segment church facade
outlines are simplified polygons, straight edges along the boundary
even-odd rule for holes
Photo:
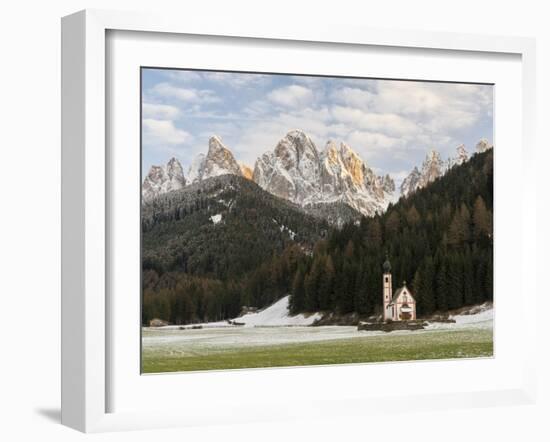
[[[383,265],[383,321],[397,321],[416,320],[416,302],[410,291],[407,287],[405,281],[403,282],[403,286],[399,288],[393,294],[392,289],[392,282],[391,265],[387,257]]]

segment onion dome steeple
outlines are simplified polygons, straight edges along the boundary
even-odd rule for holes
[[[389,260],[388,254],[386,252],[386,259],[384,263],[383,262],[383,267],[384,273],[390,273],[391,271],[391,264]]]

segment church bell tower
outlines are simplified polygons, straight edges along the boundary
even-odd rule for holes
[[[387,254],[386,259],[383,265],[383,320],[385,321],[393,319],[392,308],[390,304],[392,300],[392,284],[391,265]]]

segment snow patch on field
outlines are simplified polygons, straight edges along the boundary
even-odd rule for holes
[[[235,319],[236,323],[243,324],[248,327],[269,326],[273,327],[278,326],[307,326],[311,325],[317,320],[321,319],[322,315],[321,313],[315,313],[308,315],[300,314],[293,316],[290,315],[289,308],[289,303],[290,295],[287,295],[265,309],[255,313],[249,313]]]
[[[454,319],[456,323],[439,323],[435,322],[428,325],[426,329],[430,330],[439,329],[450,329],[473,328],[482,328],[489,329],[493,328],[494,310],[491,306],[487,305],[485,308],[481,308],[479,312],[472,314],[463,314],[450,316],[450,319]]]

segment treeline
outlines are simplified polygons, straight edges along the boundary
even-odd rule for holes
[[[331,234],[327,240],[319,242],[312,257],[299,268],[293,279],[291,306],[293,312],[328,310],[344,314],[354,312],[364,315],[378,313],[381,307],[382,279],[381,265],[387,253],[391,261],[394,290],[406,281],[417,300],[417,313],[423,315],[490,300],[493,296],[493,229],[492,220],[493,150],[477,155],[466,163],[455,167],[444,176],[425,188],[391,206],[384,215],[362,220],[359,225],[349,224]]]
[[[341,229],[330,230],[327,226],[298,211],[288,203],[267,194],[252,183],[226,178],[193,195],[178,193],[157,201],[157,207],[147,206],[144,218],[144,234],[142,323],[147,324],[154,317],[176,324],[222,320],[238,316],[242,306],[264,307],[290,293],[291,312],[331,311],[343,314],[355,312],[363,316],[379,313],[382,301],[382,264],[387,253],[392,265],[393,285],[396,290],[405,280],[417,300],[417,312],[420,316],[490,300],[493,296],[493,154],[491,150],[474,156],[467,162],[452,169],[443,177],[392,206],[382,215],[345,224]],[[223,221],[215,226],[210,220],[210,215],[223,212]],[[178,210],[184,201],[189,210]],[[200,203],[191,206],[197,195]]]
[[[231,281],[223,281],[177,272],[164,273],[161,277],[153,270],[143,271],[142,323],[146,325],[153,319],[157,318],[165,320],[173,324],[185,324],[197,322],[208,322],[217,321],[238,316],[240,309],[241,286]]]
[[[253,270],[238,277],[225,280],[212,278],[204,275],[194,275],[180,271],[164,272],[160,273],[154,269],[143,270],[142,324],[147,325],[151,319],[160,318],[176,325],[193,323],[217,321],[237,317],[243,306],[254,306],[263,307],[271,304],[291,291],[293,278],[299,266],[303,266],[309,258],[298,244],[291,244],[280,253],[276,254]]]
[[[285,248],[298,244],[310,251],[318,239],[326,235],[330,228],[327,222],[305,213],[293,204],[270,194],[251,181],[241,177],[226,175],[207,180],[196,185],[163,195],[142,206],[142,270],[154,270],[160,275],[167,272],[180,272],[214,279],[227,280],[245,275],[262,264],[270,262],[273,255],[280,255]],[[212,215],[222,218],[217,224],[212,221]]]

